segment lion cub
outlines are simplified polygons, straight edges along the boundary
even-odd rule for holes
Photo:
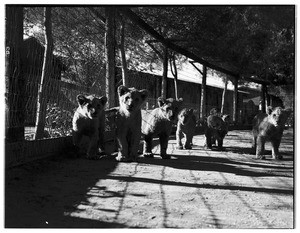
[[[159,107],[152,110],[142,110],[142,133],[144,136],[144,149],[143,153],[144,157],[148,157],[153,158],[152,147],[152,140],[154,136],[158,136],[160,141],[160,156],[164,159],[170,159],[170,155],[167,155],[166,151],[168,144],[169,136],[172,130],[172,126],[175,121],[180,110],[182,105],[183,99],[176,100],[172,98],[166,99],[159,97],[158,100],[158,105]]]
[[[104,141],[105,119],[104,108],[107,101],[107,97],[103,96],[99,98],[92,95],[86,96],[81,94],[77,96],[78,107],[74,114],[72,123],[73,125],[72,135],[73,137],[73,143],[78,149],[82,138],[84,135],[89,137],[90,140],[89,143],[86,155],[88,159],[93,159],[97,158],[97,153],[104,153]]]
[[[267,113],[260,113],[254,117],[253,122],[253,142],[252,146],[256,153],[256,159],[265,159],[264,150],[265,145],[266,141],[270,141],[272,148],[272,159],[282,159],[282,155],[279,154],[279,147],[285,126],[285,124],[292,111],[291,109],[284,109],[280,107],[273,108],[269,105]]]
[[[176,138],[177,146],[176,144],[177,149],[192,149],[192,142],[195,131],[196,125],[196,117],[194,114],[194,110],[185,108],[181,110],[178,116],[178,120],[176,134]],[[184,147],[181,140],[184,135],[185,141]]]
[[[205,145],[208,149],[212,149],[212,144],[216,144],[216,140],[218,144],[218,149],[221,150],[223,149],[223,141],[228,132],[229,124],[229,120],[230,116],[228,115],[221,115],[223,114],[216,112],[218,111],[214,108],[210,111],[210,114],[207,118],[205,124],[205,131],[206,141]]]
[[[115,119],[116,127],[116,137],[118,144],[118,154],[116,158],[117,161],[128,162],[136,161],[138,154],[138,149],[141,136],[141,124],[142,120],[141,115],[141,106],[145,101],[148,95],[148,91],[144,89],[142,90],[138,90],[134,88],[128,88],[124,86],[119,86],[118,91],[119,103],[119,107],[108,110],[108,111],[115,111],[116,113]]]

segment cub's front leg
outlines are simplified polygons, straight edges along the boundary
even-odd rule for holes
[[[209,129],[208,129],[206,133],[205,132],[206,140],[206,146],[208,149],[212,149],[212,135]]]
[[[131,140],[131,149],[129,156],[133,161],[137,161],[138,155],[139,145],[140,143],[141,133],[138,131],[133,134],[132,133]]]
[[[262,136],[258,136],[256,142],[256,159],[265,159],[264,150],[265,142],[265,138]]]
[[[152,152],[152,144],[153,136],[151,135],[145,135],[144,138],[143,156],[149,158],[153,158],[154,156]]]
[[[77,131],[73,131],[72,134],[72,138],[74,149],[72,149],[72,152],[75,153],[71,156],[75,158],[80,156],[80,142],[83,136],[83,134],[82,133]]]
[[[281,160],[282,159],[282,155],[279,154],[279,151],[280,139],[273,139],[271,140],[272,150],[272,158],[275,159]]]
[[[167,150],[168,144],[169,135],[165,133],[163,133],[159,135],[160,145],[160,156],[164,159],[170,159],[171,157],[171,156],[167,154]]]
[[[116,138],[118,145],[118,154],[116,158],[117,161],[125,162],[129,160],[129,156],[128,151],[129,153],[129,147],[127,139],[128,128],[121,124],[122,122],[120,121],[117,126],[116,134]]]
[[[218,146],[218,150],[223,150],[223,138],[218,138],[217,140]]]
[[[192,149],[192,142],[193,136],[188,134],[185,134],[186,141],[185,144],[185,149]]]
[[[176,134],[176,138],[177,144],[176,142],[177,146],[176,144],[177,149],[183,149],[183,145],[181,139],[182,141],[182,133],[180,129],[179,130],[179,126],[177,126]]]
[[[99,141],[98,135],[96,132],[94,135],[90,136],[90,141],[87,151],[87,158],[90,159],[97,159],[96,154],[97,154],[98,144],[98,139]]]

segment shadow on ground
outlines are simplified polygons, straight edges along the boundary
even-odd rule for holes
[[[113,158],[106,158],[102,160],[96,161],[84,159],[56,159],[37,161],[11,169],[7,170],[5,176],[5,227],[8,228],[115,228],[123,228],[127,226],[118,223],[114,223],[98,221],[70,216],[66,215],[66,211],[75,210],[80,200],[86,200],[87,196],[86,194],[95,184],[99,179],[103,179],[116,168],[117,164]]]

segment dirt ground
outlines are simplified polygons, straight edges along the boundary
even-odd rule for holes
[[[255,156],[250,154],[251,140],[250,131],[230,131],[224,141],[225,151],[207,150],[203,149],[204,135],[196,135],[193,140],[194,146],[192,150],[176,150],[173,136],[169,143],[168,152],[172,154],[171,160],[162,160],[158,155],[158,146],[153,150],[156,154],[155,158],[140,158],[139,163],[117,163],[111,156],[97,161],[87,160],[83,158],[73,159],[58,157],[35,162],[7,170],[5,174],[5,228],[12,228],[224,228],[245,228],[249,229],[258,228],[294,228],[294,162],[293,129],[285,130],[280,149],[284,160],[276,161],[271,159],[270,145],[267,144],[267,160],[254,160]]]

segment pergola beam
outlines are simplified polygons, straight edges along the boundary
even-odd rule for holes
[[[147,32],[157,40],[159,41],[167,47],[200,63],[205,66],[223,73],[236,77],[238,76],[238,74],[234,72],[227,70],[223,68],[210,63],[206,61],[200,57],[189,51],[173,43],[169,40],[165,38],[157,32],[141,18],[127,7],[121,7],[117,8],[119,12],[126,16],[132,21],[135,23],[141,28]]]

